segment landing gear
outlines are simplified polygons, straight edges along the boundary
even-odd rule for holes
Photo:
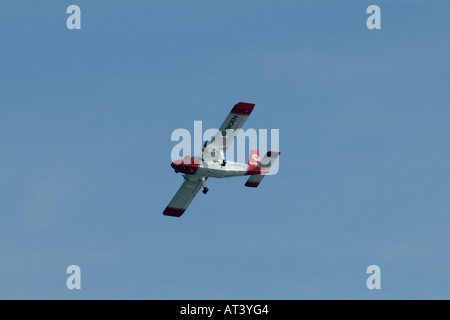
[[[225,167],[227,163],[228,162],[224,159],[221,165],[223,167]]]
[[[206,180],[207,179],[203,178],[201,180],[203,187],[203,194],[208,194],[206,193],[210,190],[206,187]]]

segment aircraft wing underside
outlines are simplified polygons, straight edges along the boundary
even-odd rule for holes
[[[212,142],[204,148],[203,158],[206,162],[213,160],[222,160],[226,151],[233,141],[236,136],[239,132],[243,126],[245,122],[251,113],[255,105],[248,103],[241,102],[235,105],[227,117],[214,137]]]
[[[201,188],[203,184],[201,179],[203,178],[206,182],[207,177],[196,177],[195,179],[189,178],[185,178],[185,180],[181,186],[164,211],[164,215],[170,216],[179,217],[183,214],[197,194]]]

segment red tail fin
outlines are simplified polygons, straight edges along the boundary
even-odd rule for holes
[[[248,164],[250,165],[248,166],[258,166],[261,161],[261,158],[258,150],[251,150]]]

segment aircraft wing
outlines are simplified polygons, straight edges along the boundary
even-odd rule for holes
[[[185,178],[184,182],[181,186],[164,211],[163,214],[169,216],[179,217],[183,214],[197,194],[202,186],[202,182],[200,178],[193,179]],[[206,181],[207,177],[204,178]]]
[[[228,148],[232,143],[242,127],[254,108],[255,104],[240,102],[234,106],[228,116],[223,123],[210,144],[205,147],[203,157],[206,161],[211,160],[218,159],[216,158],[222,159],[224,158],[224,154]]]

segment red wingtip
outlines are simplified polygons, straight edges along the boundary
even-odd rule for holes
[[[255,104],[240,102],[236,104],[231,111],[233,113],[244,115],[250,115],[255,105]]]
[[[163,213],[163,214],[167,216],[180,217],[185,211],[185,209],[178,209],[167,207],[166,208]]]
[[[259,186],[259,183],[255,182],[246,182],[245,186],[247,187],[251,187],[256,188]]]

